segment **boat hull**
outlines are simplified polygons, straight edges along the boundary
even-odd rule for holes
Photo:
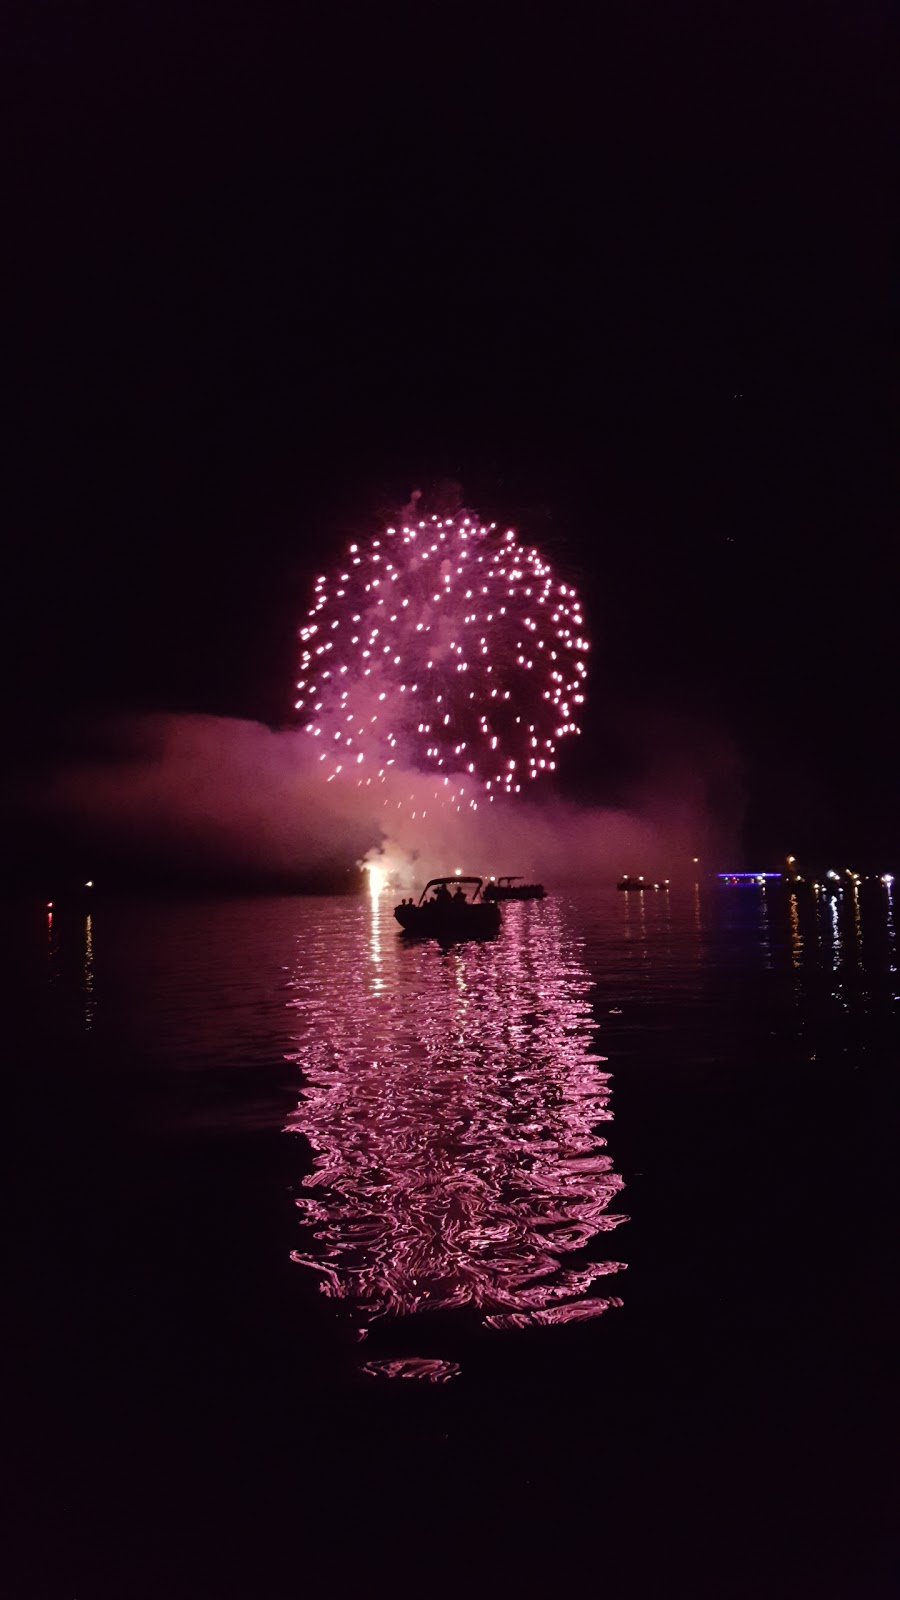
[[[405,933],[421,937],[432,937],[451,942],[461,939],[494,937],[499,931],[501,920],[499,907],[489,902],[445,907],[428,902],[423,905],[400,905],[395,908],[394,916]]]

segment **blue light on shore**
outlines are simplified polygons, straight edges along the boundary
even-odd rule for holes
[[[720,880],[731,882],[761,882],[766,879],[776,879],[781,878],[782,874],[778,872],[751,872],[741,871],[721,873],[717,875]]]

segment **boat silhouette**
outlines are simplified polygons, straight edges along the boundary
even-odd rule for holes
[[[429,879],[416,905],[410,900],[395,907],[394,915],[405,933],[454,941],[461,938],[490,938],[499,931],[501,919],[499,907],[482,896],[483,878],[456,876]],[[475,885],[471,898],[465,896],[461,885]],[[431,890],[436,891],[431,900],[427,898]],[[449,892],[452,884],[455,893]]]
[[[501,875],[494,881],[490,882],[484,892],[484,900],[489,901],[545,899],[545,890],[542,883],[525,883],[521,876]]]

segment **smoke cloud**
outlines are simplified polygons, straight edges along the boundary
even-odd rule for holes
[[[736,820],[733,754],[707,738],[657,740],[654,762],[633,784],[627,803],[605,806],[564,800],[545,793],[534,803],[520,798],[460,812],[435,805],[433,777],[395,770],[387,784],[325,783],[311,742],[301,731],[275,731],[253,722],[199,715],[155,715],[117,720],[93,730],[91,755],[58,770],[29,801],[48,819],[109,859],[159,867],[160,872],[262,881],[355,880],[355,869],[363,862],[377,863],[399,889],[411,890],[439,873],[522,873],[558,887],[635,872],[689,877],[694,855],[710,865],[734,835]]]

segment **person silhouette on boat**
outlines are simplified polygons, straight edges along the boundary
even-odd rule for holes
[[[433,903],[446,908],[451,902],[451,896],[446,884],[442,883],[438,887],[435,893]]]
[[[466,894],[462,889],[461,885],[457,885],[454,893],[452,899],[454,906],[458,908],[462,905],[466,904]]]

